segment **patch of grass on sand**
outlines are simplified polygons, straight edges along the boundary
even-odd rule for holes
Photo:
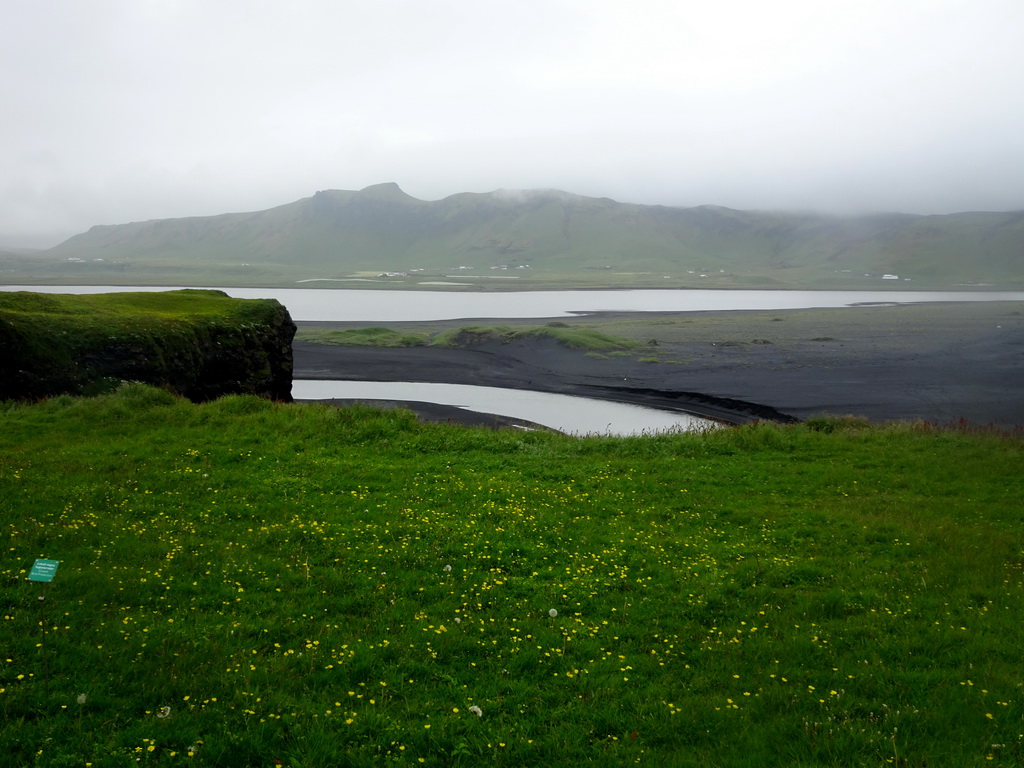
[[[568,326],[562,323],[553,323],[543,326],[514,327],[504,326],[469,326],[446,330],[439,333],[434,337],[431,343],[438,346],[469,346],[490,341],[510,342],[533,339],[552,339],[570,348],[590,352],[604,352],[627,351],[635,349],[639,346],[637,342],[605,333],[597,328]]]
[[[422,346],[428,343],[429,335],[423,332],[399,331],[384,327],[373,327],[339,330],[308,327],[298,329],[296,340],[317,344],[332,345],[372,346],[392,348]]]
[[[792,310],[764,312],[631,313],[564,318],[540,327],[531,320],[503,320],[500,326],[460,326],[450,321],[398,323],[392,334],[426,336],[439,346],[456,346],[494,340],[510,340],[520,335],[542,335],[559,339],[568,346],[599,352],[616,350],[645,351],[649,357],[679,356],[679,349],[694,349],[696,344],[739,348],[769,344],[781,350],[830,347],[848,352],[861,347],[876,349],[882,346],[896,353],[949,343],[949,339],[977,337],[1001,326],[1007,328],[1019,327],[1024,308],[1017,302],[965,302],[894,306]],[[299,339],[316,341],[309,329],[300,329]],[[380,339],[387,342],[388,336],[381,333]]]

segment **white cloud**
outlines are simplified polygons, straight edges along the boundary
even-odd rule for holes
[[[888,208],[911,211],[1024,208],[1024,161],[1018,136],[1024,135],[1024,5],[1017,0],[722,0],[714,4],[668,0],[521,0],[517,3],[461,0],[301,0],[288,4],[263,0],[52,0],[10,8],[0,29],[0,94],[9,117],[0,127],[0,236],[46,232],[70,234],[92,224],[271,207],[325,188],[352,188],[396,180],[411,194],[432,199],[461,191],[521,187],[559,188],[631,201],[769,208]]]

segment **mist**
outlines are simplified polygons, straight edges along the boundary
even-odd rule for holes
[[[732,0],[709,6],[654,0],[625,5],[607,0],[525,0],[512,6],[454,0],[431,3],[308,0],[290,5],[234,0],[98,0],[89,4],[57,0],[10,7],[0,32],[0,91],[8,114],[0,129],[0,245],[48,246],[94,225],[271,208],[328,189],[357,189],[391,180],[419,199],[436,200],[459,192],[552,189],[627,202],[681,206],[712,204],[742,209],[934,213],[1024,210],[1024,7],[1017,0],[820,2]]]

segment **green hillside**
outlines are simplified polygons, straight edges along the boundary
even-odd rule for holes
[[[854,217],[735,210],[713,206],[686,208],[630,204],[554,191],[465,193],[430,202],[413,198],[391,183],[357,191],[322,191],[308,198],[265,211],[94,227],[48,251],[21,257],[0,257],[8,282],[90,282],[172,284],[292,285],[300,281],[383,280],[369,285],[452,281],[492,289],[563,286],[598,287],[883,287],[946,288],[968,284],[1024,286],[1024,213],[966,213],[942,216],[887,214]]]

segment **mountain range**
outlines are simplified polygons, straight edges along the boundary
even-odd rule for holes
[[[611,286],[856,287],[913,283],[915,288],[986,284],[1009,288],[1024,285],[1024,212],[974,212],[943,215],[880,214],[845,216],[805,212],[740,211],[717,206],[681,207],[630,204],[550,190],[460,193],[435,201],[418,200],[389,182],[354,191],[330,190],[264,211],[95,226],[49,250],[3,258],[4,271],[35,270],[36,279],[105,280],[124,283],[292,284],[303,281],[359,279],[460,278],[483,285],[486,278],[517,278],[525,284],[607,285]]]

